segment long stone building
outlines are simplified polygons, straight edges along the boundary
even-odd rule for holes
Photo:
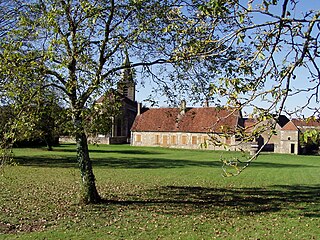
[[[301,134],[307,129],[320,129],[320,123],[316,121],[307,122],[303,120],[290,120],[285,116],[282,115],[275,120],[271,120],[258,122],[255,118],[243,118],[240,111],[235,109],[208,107],[191,108],[186,106],[184,101],[179,108],[148,108],[142,109],[138,103],[138,111],[137,116],[131,130],[131,144],[134,146],[157,146],[177,148],[199,149],[204,145],[207,149],[218,150],[240,150],[250,151],[253,145],[257,145],[265,151],[280,153],[297,154],[302,153],[299,139]],[[237,130],[241,129],[247,132],[249,136],[252,131],[258,128],[263,128],[265,129],[260,135],[253,138],[249,141],[244,141],[237,134]],[[269,129],[272,124],[275,129]],[[276,132],[271,135],[271,131]]]
[[[131,131],[132,131],[131,144],[135,146],[158,146],[180,148],[198,149],[200,145],[205,146],[209,149],[220,150],[225,149],[225,146],[234,145],[236,140],[234,133],[238,125],[241,118],[239,110],[209,107],[197,108],[187,108],[183,101],[181,108],[154,108],[139,110]],[[215,138],[217,144],[209,144],[211,138]],[[212,132],[216,133],[215,135],[207,134]],[[233,135],[229,138],[224,136],[228,135]]]

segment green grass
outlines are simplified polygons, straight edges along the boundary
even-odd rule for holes
[[[262,155],[246,170],[239,177],[223,178],[221,168],[220,157],[231,158],[239,153],[154,148],[132,147],[126,145],[112,146],[90,146],[98,189],[104,200],[102,204],[84,206],[78,205],[79,182],[80,178],[75,159],[75,145],[63,145],[50,152],[43,149],[22,148],[14,150],[17,166],[6,167],[0,178],[0,239],[319,239],[320,232],[320,157],[267,154]]]

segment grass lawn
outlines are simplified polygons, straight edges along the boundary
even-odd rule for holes
[[[135,147],[125,145],[113,146],[90,146],[98,189],[105,201],[101,204],[86,206],[78,205],[79,182],[80,178],[75,159],[75,145],[62,145],[49,152],[44,149],[21,148],[14,151],[17,165],[5,168],[0,177],[0,239],[320,239],[320,157],[271,154],[263,154],[246,170],[239,177],[222,178],[220,155],[227,158],[239,153]]]

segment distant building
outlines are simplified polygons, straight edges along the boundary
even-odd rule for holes
[[[120,113],[115,116],[110,116],[112,119],[112,124],[111,131],[107,133],[101,133],[94,137],[94,141],[101,143],[110,144],[116,144],[129,143],[131,136],[131,132],[130,130],[137,114],[137,103],[135,100],[135,91],[136,93],[135,85],[132,68],[130,68],[130,62],[129,57],[127,52],[125,52],[125,59],[123,64],[126,68],[122,71],[122,79],[117,86],[117,90],[113,91],[107,96],[103,96],[99,98],[96,102],[96,104],[101,104],[106,97],[111,98],[116,98],[120,100],[121,106]]]
[[[318,120],[312,119],[308,120],[302,119],[292,119],[293,124],[302,132],[305,132],[306,130],[315,129],[320,130],[320,121]]]
[[[278,153],[301,154],[305,153],[305,149],[302,149],[300,139],[301,135],[306,131],[311,129],[315,129],[320,130],[320,122],[316,120],[309,120],[309,121],[301,119],[294,119],[290,120],[283,116],[282,119],[282,123],[276,129],[277,134],[268,142],[274,145],[273,153],[274,152]]]
[[[177,148],[199,149],[201,145],[206,146],[207,149],[216,150],[241,150],[250,151],[254,145],[257,145],[265,151],[279,153],[298,154],[302,153],[300,143],[300,134],[309,129],[316,129],[320,130],[320,122],[316,121],[308,121],[294,119],[290,121],[286,116],[282,115],[275,120],[271,120],[259,121],[253,118],[243,118],[239,110],[227,108],[204,107],[192,108],[186,107],[184,100],[179,108],[154,108],[139,110],[136,118],[131,130],[131,144],[134,146],[157,146]],[[237,134],[238,129],[243,129],[250,137],[255,129],[264,129],[258,136],[252,136],[251,140],[244,141]],[[219,144],[212,144],[215,142]]]
[[[248,118],[243,119],[244,123],[244,127],[246,128],[248,132],[252,132],[256,129],[262,128],[262,132],[256,139],[259,147],[263,147],[263,151],[279,153],[286,153],[299,154],[299,132],[297,127],[284,115],[280,115],[277,119],[277,121],[273,120],[267,120],[258,122],[256,119],[252,118],[246,119]],[[272,131],[276,131],[273,134]]]
[[[120,102],[121,106],[118,114],[114,116],[110,116],[112,124],[110,132],[105,133],[101,132],[96,136],[91,136],[90,139],[96,142],[106,144],[121,144],[130,142],[131,134],[130,130],[137,114],[137,105],[138,103],[123,95],[117,92]],[[97,100],[96,104],[100,103],[105,99],[105,95]]]
[[[178,148],[198,149],[201,144],[206,144],[211,138],[215,138],[220,144],[215,145],[209,144],[207,147],[208,149],[221,150],[225,149],[223,145],[232,145],[236,142],[235,131],[239,123],[240,113],[238,110],[222,108],[209,107],[191,108],[187,108],[185,102],[183,101],[180,108],[155,108],[145,109],[138,114],[131,130],[132,131],[131,144],[135,146],[158,146]]]

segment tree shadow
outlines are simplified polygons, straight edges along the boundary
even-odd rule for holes
[[[230,214],[245,215],[253,215],[263,213],[279,212],[284,210],[293,209],[296,211],[291,212],[292,217],[303,216],[305,217],[320,218],[320,211],[319,207],[320,195],[320,185],[308,186],[292,185],[294,186],[279,185],[277,186],[271,186],[267,188],[240,188],[234,189],[230,188],[212,188],[181,186],[167,186],[149,190],[146,196],[139,199],[131,199],[135,196],[127,196],[127,200],[122,197],[122,200],[114,199],[104,200],[102,205],[110,205],[135,206],[146,207],[150,209],[154,208],[158,213],[178,215],[187,215],[209,213],[216,213],[220,211],[226,211]]]
[[[167,158],[143,158],[135,157],[129,158],[125,157],[119,158],[110,157],[108,158],[92,158],[93,167],[104,168],[129,169],[147,169],[172,168],[195,167],[214,167],[221,166],[220,161],[201,161],[183,160],[179,160]],[[72,167],[73,168],[77,167],[76,157],[54,157],[44,156],[20,156],[15,158],[16,162],[21,165],[27,166],[42,167],[68,168]]]
[[[92,162],[94,167],[105,168],[128,169],[157,169],[162,168],[166,169],[171,168],[196,167],[221,167],[221,163],[219,159],[205,160],[200,160],[178,159],[166,157],[158,158],[158,153],[148,156],[141,156],[140,153],[132,153],[136,150],[132,152],[118,152],[122,154],[117,157],[107,157],[103,156],[99,157],[92,157]],[[48,155],[38,155],[34,156],[16,156],[15,161],[20,165],[40,167],[71,168],[77,167],[76,155],[72,156]],[[258,167],[261,168],[312,168],[317,166],[315,166],[300,164],[261,162],[252,162],[251,167],[254,168]],[[141,154],[147,154],[146,152]]]
[[[61,157],[57,156],[53,157],[54,156],[39,155],[37,156],[19,156],[14,157],[15,162],[19,165],[36,167],[57,168],[73,168],[77,167],[77,164],[76,157],[70,156],[65,156]]]
[[[156,151],[152,150],[152,147],[150,150],[134,149],[127,149],[132,146],[126,144],[119,144],[116,146],[123,146],[127,148],[123,148],[115,149],[113,144],[112,147],[113,148],[109,150],[104,148],[105,149],[96,149],[100,147],[99,146],[94,149],[90,148],[89,151],[91,153],[106,153],[106,154],[110,153],[129,154],[137,154],[146,155],[151,154],[149,155],[156,154],[166,154],[159,151]],[[60,144],[59,147],[54,149],[53,152],[64,152],[75,153],[76,155],[76,145],[74,144]]]
[[[89,152],[92,153],[106,153],[104,154],[112,153],[127,154],[146,155],[159,154],[163,154],[165,153],[151,151],[134,149],[130,150],[126,149],[113,150],[115,149],[110,150],[96,149],[90,149]],[[60,149],[54,149],[53,152],[64,152],[75,153],[76,155],[76,149],[62,149],[58,148]]]

